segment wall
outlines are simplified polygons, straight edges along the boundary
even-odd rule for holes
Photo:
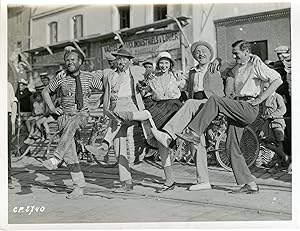
[[[253,4],[249,3],[245,4],[240,3],[238,4],[219,4],[196,4],[182,5],[182,15],[188,16],[192,18],[189,25],[187,25],[184,29],[191,43],[200,40],[204,40],[210,42],[216,52],[217,49],[216,29],[214,23],[215,20],[224,19],[231,17],[252,14],[292,7],[290,3],[257,3]],[[273,58],[272,49],[274,49],[275,44],[282,44],[280,43],[290,44],[290,23],[288,19],[283,20],[278,20],[273,23],[269,21],[269,25],[264,25],[270,27],[270,26],[274,27],[271,33],[273,40],[269,42],[269,50],[270,58]],[[260,37],[267,37],[267,33],[264,33],[263,24],[258,33],[252,33],[256,25],[249,24],[246,28],[253,37],[256,35],[257,40],[264,40],[259,37],[260,31],[265,34]],[[227,38],[224,30],[220,29],[219,34],[220,38],[219,41],[223,41],[227,47],[233,38]],[[189,50],[187,47],[186,50],[189,67],[193,66],[195,62],[190,54],[188,54]],[[233,36],[236,31],[232,30],[229,34]],[[228,56],[230,56],[231,51],[226,51]],[[282,33],[278,33],[278,31],[282,31]],[[219,55],[217,51],[215,55]]]
[[[16,7],[12,8],[8,8],[7,32],[8,46],[8,52],[9,56],[15,50],[17,46],[17,42],[20,41],[22,42],[22,47],[20,48],[21,50],[30,48],[29,47],[29,28],[30,8],[28,7]],[[22,20],[21,22],[17,22],[17,12],[21,12],[22,16]]]
[[[58,25],[58,42],[65,41],[73,39],[73,30],[72,17],[78,14],[83,14],[83,35],[86,36],[99,33],[103,34],[111,32],[112,25],[112,21],[111,6],[82,6],[69,9],[48,15],[44,17],[33,18],[32,22],[32,26],[35,30],[32,30],[32,48],[43,46],[46,44],[49,44],[49,39],[48,24],[53,21],[57,21]]]
[[[244,39],[248,41],[252,41],[267,40],[268,50],[268,58],[266,59],[273,60],[277,60],[277,57],[274,51],[274,49],[280,45],[286,45],[290,47],[291,34],[290,31],[290,18],[283,18],[279,19],[276,19],[248,24],[236,25],[225,28],[228,29],[224,32],[226,37],[224,40],[223,36],[219,39],[220,43],[218,48],[222,50],[220,56],[228,60],[232,59],[231,54],[231,44],[237,40]]]

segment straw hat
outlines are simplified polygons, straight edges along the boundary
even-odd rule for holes
[[[198,46],[202,45],[206,47],[210,50],[211,56],[210,55],[210,60],[212,60],[214,56],[214,52],[213,48],[208,42],[202,41],[197,41],[193,43],[191,47],[191,52],[193,57],[195,58],[194,56],[194,52]]]

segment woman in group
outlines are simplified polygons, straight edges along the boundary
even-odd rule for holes
[[[154,71],[146,72],[145,76],[145,80],[140,88],[142,91],[145,107],[151,114],[153,120],[150,119],[152,127],[155,127],[160,130],[181,107],[182,103],[179,99],[181,95],[181,91],[185,86],[185,79],[183,75],[174,71],[175,63],[171,56],[168,52],[161,52],[156,59],[156,68]],[[175,185],[175,182],[173,178],[171,160],[169,149],[165,147],[159,142],[155,142],[155,144],[158,148],[166,179],[164,186],[156,192],[161,192],[174,189]]]
[[[180,108],[183,104],[179,99],[181,95],[181,91],[185,85],[185,80],[182,74],[179,74],[174,71],[175,62],[168,52],[161,52],[156,59],[156,69],[146,71],[144,80],[140,83],[138,87],[142,94],[146,110],[132,113],[132,116],[130,120],[142,121],[143,125],[142,127],[147,130],[143,132],[148,136],[150,129],[161,129]],[[172,174],[171,159],[169,153],[169,149],[165,147],[160,143],[156,141],[153,134],[151,138],[146,137],[149,144],[158,148],[166,178],[166,181],[163,187],[156,192],[161,192],[174,189],[175,183]],[[88,151],[94,154],[107,152],[114,138],[121,126],[122,122],[118,113],[115,112],[108,115],[112,120],[117,122],[116,128],[112,129],[112,123],[108,127],[107,132],[103,139],[101,146],[99,147],[89,145],[85,146]]]

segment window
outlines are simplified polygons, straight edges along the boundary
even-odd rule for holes
[[[263,40],[261,41],[256,41],[250,42],[251,46],[251,53],[256,55],[258,56],[264,61],[268,59],[268,55],[267,40]]]
[[[17,46],[18,48],[22,48],[22,41],[17,41]]]
[[[154,21],[163,20],[161,19],[166,19],[167,11],[167,5],[154,5],[153,9],[154,11]]]
[[[52,22],[50,23],[49,24],[49,28],[50,42],[49,40],[50,44],[52,44],[57,42],[57,22]]]
[[[118,7],[120,18],[120,29],[126,28],[130,28],[130,6],[121,6],[123,7]]]
[[[17,19],[17,24],[21,24],[22,22],[22,11],[20,11],[16,13]]]
[[[83,37],[83,16],[81,15],[77,15],[73,17],[73,23],[74,27],[73,25],[74,33],[74,38],[78,38]]]

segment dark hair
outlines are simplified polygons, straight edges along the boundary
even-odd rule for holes
[[[248,51],[251,52],[251,45],[248,41],[244,40],[239,40],[237,41],[232,44],[232,48],[237,47],[235,46],[239,46],[239,48],[242,52],[243,51],[246,49],[250,50]]]
[[[33,98],[34,100],[39,96],[41,96],[41,92],[39,91],[38,91],[33,94]]]

